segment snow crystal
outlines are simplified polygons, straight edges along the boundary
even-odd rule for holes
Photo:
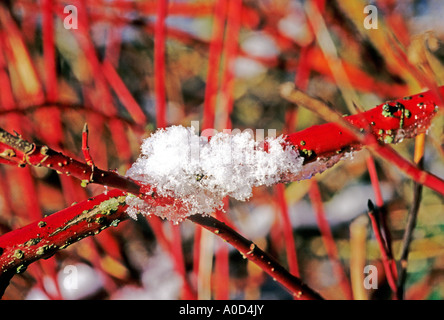
[[[264,185],[268,186],[282,181],[292,176],[298,176],[302,168],[303,158],[299,156],[298,151],[285,144],[282,137],[265,139],[269,150],[264,150],[263,143],[254,140],[250,132],[242,132],[237,134],[217,133],[209,139],[206,137],[197,135],[193,127],[172,126],[165,129],[160,129],[144,140],[141,149],[141,155],[128,171],[127,176],[144,184],[154,187],[159,195],[173,197],[180,200],[183,205],[182,209],[163,207],[152,207],[136,196],[128,196],[127,202],[129,206],[127,211],[130,216],[135,218],[137,213],[149,214],[153,213],[174,222],[180,222],[189,215],[196,214],[209,215],[217,209],[222,209],[224,197],[229,196],[242,201],[249,199],[252,195],[253,187]]]

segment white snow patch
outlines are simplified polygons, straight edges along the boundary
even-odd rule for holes
[[[302,169],[303,158],[290,146],[285,145],[283,137],[265,139],[268,145],[268,152],[262,148],[263,141],[255,141],[249,132],[244,132],[237,134],[217,133],[208,141],[207,137],[198,136],[193,127],[174,126],[158,130],[145,140],[141,147],[141,155],[128,171],[127,176],[144,184],[154,187],[159,195],[173,197],[180,200],[183,204],[181,208],[152,207],[136,196],[128,196],[127,201],[129,207],[127,211],[130,216],[135,217],[137,212],[148,214],[153,213],[176,223],[193,214],[210,214],[217,209],[222,209],[224,197],[229,196],[242,201],[249,199],[252,195],[252,188],[263,185],[267,186],[275,184],[294,176],[299,176]]]

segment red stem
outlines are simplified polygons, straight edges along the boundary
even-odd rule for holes
[[[226,119],[222,122],[227,129],[232,127],[230,116],[233,109],[234,100],[233,95],[233,91],[235,79],[234,70],[234,66],[238,52],[239,33],[240,33],[242,13],[243,7],[242,0],[233,0],[228,2],[228,10],[226,34],[230,36],[225,37],[223,55],[225,58],[223,67],[221,91],[223,96],[221,110],[225,110],[225,115]]]
[[[113,66],[110,61],[106,60],[102,64],[102,69],[104,73],[106,79],[111,86],[121,102],[125,107],[128,111],[135,123],[142,125],[147,123],[147,118],[142,110],[141,106],[138,104]]]
[[[380,208],[384,205],[382,194],[378,177],[375,164],[373,157],[369,156],[366,161],[367,162],[367,166],[375,196],[375,201],[377,206]]]
[[[191,286],[187,276],[187,273],[185,269],[185,263],[183,254],[182,243],[182,239],[180,231],[180,225],[169,225],[172,229],[172,241],[170,241],[171,245],[171,251],[172,255],[175,260],[176,269],[179,274],[182,278],[184,283],[183,284],[183,290],[184,288],[183,297],[185,300],[196,299],[196,294]]]
[[[90,167],[94,167],[94,163],[91,156],[89,151],[88,138],[88,126],[86,122],[85,124],[82,133],[82,151],[86,162]]]
[[[218,248],[215,255],[215,285],[214,283],[215,290],[215,294],[214,298],[217,300],[228,300],[229,298],[230,279],[229,276],[229,253],[228,246],[224,243],[222,241],[218,241]]]
[[[223,41],[223,47],[220,54],[224,56],[224,61],[221,72],[222,76],[221,85],[221,91],[222,95],[221,104],[221,108],[224,112],[221,124],[228,130],[232,127],[230,115],[233,109],[234,98],[233,97],[233,90],[235,78],[234,71],[234,65],[237,54],[238,44],[238,38],[240,30],[242,7],[242,0],[234,0],[227,2],[226,30],[226,34],[231,36],[225,37]],[[229,298],[229,288],[230,284],[229,271],[229,253],[227,244],[218,241],[219,246],[215,254],[215,298],[219,300],[225,300]],[[227,196],[224,200],[224,206],[225,212],[221,212],[220,210],[216,210],[215,215],[218,220],[223,221],[228,221],[229,201]],[[208,94],[208,99],[213,99],[212,95]],[[211,122],[209,118],[206,125],[210,125]],[[209,108],[211,101],[205,104]],[[210,81],[210,74],[207,81]],[[212,116],[210,111],[209,117]]]
[[[229,288],[230,284],[229,269],[229,253],[227,244],[226,244],[219,240],[215,256],[215,299],[220,300],[227,300],[229,297]],[[224,200],[224,207],[225,213],[220,210],[216,210],[215,215],[216,219],[220,221],[226,220],[229,207],[228,196]]]
[[[382,228],[381,227],[381,216],[379,213],[379,209],[375,209],[369,202],[369,215],[376,240],[380,249],[382,260],[383,266],[386,273],[386,278],[389,285],[394,294],[395,299],[397,291],[396,279],[396,275],[393,269],[392,269],[394,265],[396,269],[395,262],[389,253],[389,250],[381,232]]]
[[[42,34],[43,40],[44,62],[45,65],[46,85],[47,96],[48,100],[52,102],[57,100],[57,87],[56,62],[54,40],[54,20],[52,10],[53,0],[43,0],[42,6],[43,12],[42,21],[43,27]]]
[[[284,234],[287,255],[287,259],[289,267],[289,271],[294,275],[298,277],[300,276],[299,268],[296,249],[294,236],[293,235],[293,230],[289,215],[287,203],[285,197],[285,188],[283,183],[276,185],[277,200],[279,207],[282,220],[282,226]]]
[[[23,265],[25,267],[32,262],[42,258],[47,258],[52,255],[57,251],[86,236],[95,234],[110,226],[112,222],[117,223],[128,218],[125,212],[125,206],[112,206],[106,207],[102,203],[105,201],[115,197],[124,196],[125,192],[115,189],[91,199],[89,199],[39,220],[24,227],[15,230],[5,234],[0,237],[0,246],[1,250],[0,261],[0,268],[3,272],[10,269],[19,268]],[[93,210],[100,207],[101,204],[105,210]]]
[[[384,251],[383,256],[385,257],[383,260],[383,264],[387,279],[392,290],[395,289],[393,285],[397,277],[396,262],[393,257],[391,247],[391,238],[389,234],[389,231],[385,223],[386,217],[381,210],[383,210],[384,204],[380,187],[379,181],[376,170],[375,163],[373,157],[369,156],[367,159],[367,165],[371,180],[375,195],[375,201],[378,208],[377,213],[370,214],[370,218],[372,223],[373,228],[378,227],[378,230],[375,230],[375,234],[377,233],[376,239],[381,251]],[[378,221],[381,223],[376,223],[376,219],[374,214],[379,214]],[[382,236],[382,232],[386,234],[385,241]],[[393,291],[396,295],[397,288]]]
[[[344,296],[348,301],[353,299],[352,289],[343,266],[340,261],[339,253],[332,233],[328,222],[326,218],[324,209],[318,184],[316,179],[312,179],[310,187],[309,194],[314,210],[321,236],[329,258],[332,264],[333,270],[337,277],[340,285],[343,291]]]
[[[174,199],[160,198],[152,193],[153,189],[147,186],[141,187],[136,183],[113,172],[101,170],[97,168],[92,173],[91,168],[88,164],[79,162],[44,146],[38,146],[1,130],[0,135],[0,152],[7,159],[19,164],[41,165],[54,168],[64,173],[68,173],[80,179],[121,189],[138,195],[145,194],[145,200],[156,205],[170,205]],[[288,141],[299,148],[301,139],[306,140],[305,146],[312,149],[319,156],[326,156],[340,148],[360,147],[362,142],[369,141],[353,135],[352,131],[345,129],[334,123],[313,127],[287,136]],[[412,116],[404,119],[404,129],[412,135],[420,131],[425,130],[434,114],[434,104],[428,92],[421,95],[416,95],[403,102]],[[381,117],[382,105],[359,115],[347,117],[348,123],[358,127],[366,127],[364,123],[374,121],[374,131],[380,128],[397,130],[400,124],[399,113],[393,111],[393,117]],[[234,242],[235,247],[260,266],[268,273],[274,275],[275,271],[264,265],[258,252],[251,249],[252,243],[246,240],[240,241],[232,229],[225,229],[223,238]],[[429,185],[439,184],[441,180],[417,169],[410,173],[419,181]],[[283,270],[279,269],[279,280],[292,290],[301,290],[301,284],[299,279],[295,280],[287,275]],[[215,227],[219,222],[207,217],[193,217],[189,219],[200,224],[217,234],[220,230]],[[380,154],[387,154],[386,158],[394,159],[399,163],[404,163],[396,157],[403,158],[380,144],[375,145]],[[422,102],[426,103],[422,106],[415,108],[413,104],[417,104]],[[338,142],[333,139],[335,135],[339,136]],[[68,207],[64,213],[71,214]],[[285,283],[296,281],[297,285]],[[404,170],[412,170],[409,165]],[[321,140],[313,137],[326,137]],[[418,123],[424,127],[418,129]],[[13,241],[21,241],[19,237]],[[33,240],[28,237],[26,241]],[[303,289],[300,294],[304,295]]]
[[[156,23],[154,33],[155,44],[154,49],[155,89],[156,111],[157,112],[156,116],[157,128],[165,128],[167,124],[166,113],[166,90],[165,86],[166,78],[165,68],[166,68],[165,58],[166,32],[165,21],[167,14],[168,4],[168,0],[157,1]],[[185,269],[182,245],[182,239],[180,233],[180,227],[176,225],[172,225],[172,244],[170,247],[172,255],[175,260],[175,265],[184,282],[184,297],[187,299],[195,298],[195,294],[188,281]]]
[[[157,3],[157,10],[154,37],[155,41],[154,52],[155,85],[156,112],[157,112],[157,128],[163,128],[167,125],[166,120],[166,106],[165,77],[165,37],[166,33],[165,28],[165,19],[167,14],[168,0],[159,0]]]
[[[224,223],[212,217],[205,217],[201,215],[193,215],[188,218],[189,220],[196,223],[210,231],[229,243],[248,259],[256,264],[274,279],[279,282],[284,286],[294,295],[295,299],[306,300],[318,300],[323,299],[319,294],[308,287],[298,278],[292,275],[273,258],[254,244],[254,243],[243,237]]]
[[[444,180],[426,171],[422,170],[401,156],[386,144],[395,141],[394,133],[402,128],[404,132],[404,138],[409,138],[426,131],[437,111],[436,101],[440,101],[440,97],[436,95],[434,91],[429,91],[381,104],[370,110],[352,116],[342,117],[332,110],[322,102],[314,99],[299,91],[293,90],[286,86],[282,93],[287,99],[303,105],[319,113],[322,117],[334,122],[314,126],[287,136],[287,142],[306,154],[306,163],[314,161],[318,158],[327,158],[342,151],[358,150],[365,145],[380,156],[399,168],[414,180],[444,195]],[[439,89],[444,93],[444,86]]]
[[[224,28],[227,10],[227,0],[217,0],[214,10],[214,17],[212,35],[209,51],[208,69],[205,92],[204,105],[203,123],[202,125],[203,129],[214,128],[214,120],[217,98],[218,79],[222,49],[223,44]]]

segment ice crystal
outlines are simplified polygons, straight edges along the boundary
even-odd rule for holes
[[[264,142],[254,140],[250,132],[242,132],[237,134],[217,133],[209,139],[196,133],[193,127],[172,126],[165,129],[160,129],[144,140],[141,149],[141,155],[128,171],[127,176],[144,184],[154,187],[158,195],[173,197],[180,200],[183,205],[182,209],[163,207],[153,207],[144,203],[141,199],[134,196],[127,197],[128,214],[135,219],[137,211],[147,215],[153,213],[174,222],[182,221],[186,216],[194,214],[212,214],[216,209],[222,209],[224,197],[229,196],[242,201],[248,200],[252,195],[252,188],[263,185],[268,186],[301,174],[303,158],[299,156],[298,151],[285,144],[283,137],[265,139],[268,150],[264,150]]]

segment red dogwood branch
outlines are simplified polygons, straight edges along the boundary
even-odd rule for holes
[[[330,122],[322,125],[316,125],[287,136],[288,142],[295,146],[310,160],[314,160],[318,157],[329,157],[345,150],[357,150],[365,145],[375,143],[371,137],[375,137],[380,142],[386,144],[394,143],[401,139],[414,137],[419,133],[427,130],[437,110],[437,103],[439,99],[430,91],[401,99],[381,104],[367,111],[354,115],[344,117],[329,108],[321,101],[317,101],[300,91],[293,89],[293,84],[284,85],[282,90],[283,96],[295,103],[308,107]]]
[[[122,221],[129,218],[125,211],[125,193],[116,188],[106,193],[84,201],[41,219],[21,228],[12,231],[0,236],[0,298],[8,285],[10,280],[14,274],[24,272],[29,264],[43,258],[47,259],[57,252],[86,237],[97,234],[111,226],[116,226]]]
[[[200,225],[206,229],[217,235],[237,249],[243,256],[256,264],[264,271],[268,274],[275,280],[279,282],[283,285],[294,295],[295,299],[306,300],[319,300],[323,298],[316,292],[305,284],[298,278],[289,273],[286,269],[281,266],[275,259],[255,245],[253,242],[243,237],[232,229],[222,222],[212,217],[199,215],[193,215],[188,218],[189,220]]]
[[[365,146],[384,159],[396,166],[415,181],[439,193],[444,195],[444,180],[418,167],[401,156],[387,144],[398,142],[405,138],[411,138],[427,130],[438,109],[437,104],[441,99],[440,95],[444,94],[444,86],[439,88],[440,92],[429,91],[381,104],[370,110],[354,115],[343,117],[331,109],[322,101],[315,99],[300,91],[294,89],[293,83],[283,85],[281,93],[288,100],[308,108],[317,113],[323,118],[333,122],[314,126],[287,136],[286,140],[301,152],[305,159],[305,163],[313,162],[320,158],[327,158],[346,151],[358,150]]]
[[[87,150],[87,144],[84,140],[83,150],[86,156],[87,164],[76,160],[47,147],[34,144],[0,129],[0,159],[9,164],[43,166],[56,170],[60,173],[70,175],[82,180],[82,184],[95,183],[118,189],[85,201],[20,229],[15,230],[0,237],[0,265],[3,275],[23,271],[26,265],[40,258],[49,256],[55,252],[84,237],[95,233],[126,218],[123,208],[125,207],[124,192],[135,194],[154,206],[167,206],[180,204],[180,199],[159,197],[152,187],[140,185],[134,181],[115,172],[102,170],[94,166]],[[444,194],[444,182],[439,178],[410,164],[391,149],[382,144],[398,141],[401,130],[404,137],[411,137],[427,129],[436,111],[435,97],[429,92],[383,104],[364,113],[343,118],[321,105],[318,112],[328,114],[329,118],[336,122],[312,127],[287,136],[286,140],[301,152],[306,164],[316,161],[320,157],[327,158],[335,154],[369,145],[381,155],[393,162],[417,181],[435,190]],[[214,233],[230,243],[243,254],[284,285],[299,299],[319,299],[319,295],[289,273],[268,255],[233,230],[214,218],[197,215],[187,218]],[[295,92],[290,92],[290,97],[307,104],[313,104],[311,98],[303,94],[294,96]]]
[[[18,273],[24,271],[26,266],[38,259],[49,257],[59,250],[63,249],[73,243],[90,235],[97,234],[110,226],[116,226],[121,221],[127,219],[125,200],[126,194],[118,189],[114,189],[104,194],[102,194],[71,206],[63,210],[48,216],[26,226],[12,231],[5,234],[0,237],[0,270],[4,272],[15,268]]]
[[[92,166],[74,159],[52,149],[47,146],[36,145],[25,140],[18,136],[13,135],[0,128],[0,156],[4,159],[14,163],[20,166],[30,165],[40,167],[45,167],[56,170],[60,173],[73,176],[82,181],[83,185],[90,183],[95,183],[127,191],[136,194],[140,194],[140,186],[130,179],[124,177],[115,172],[102,170],[98,168],[92,170]]]
[[[115,225],[121,221],[127,219],[125,199],[126,195],[125,191],[144,196],[144,200],[154,205],[176,205],[180,200],[157,197],[150,186],[141,186],[132,180],[121,176],[114,172],[104,171],[92,165],[86,164],[68,157],[45,146],[38,146],[0,129],[0,149],[2,156],[9,158],[21,165],[46,166],[74,176],[87,183],[98,183],[118,188],[65,209],[27,226],[10,232],[0,237],[0,269],[2,273],[0,277],[0,294],[4,291],[13,275],[24,271],[29,264],[39,259],[49,257],[59,250],[90,235],[96,234],[110,226]],[[292,275],[275,260],[259,248],[232,229],[216,219],[208,216],[190,216],[189,220],[211,231],[233,245],[239,251],[282,284],[298,299],[321,299],[320,295]],[[92,164],[87,148],[85,129],[83,148],[87,161]]]

